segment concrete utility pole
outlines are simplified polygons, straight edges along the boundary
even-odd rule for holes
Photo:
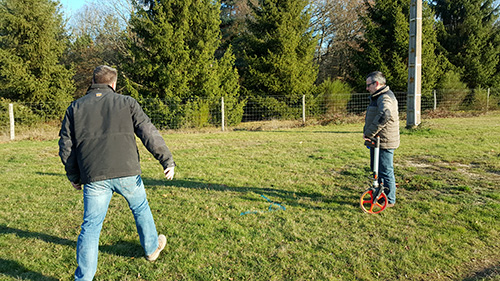
[[[421,60],[422,20],[422,0],[411,0],[410,13],[410,19],[409,26],[410,24],[409,39],[409,54],[408,77],[407,111],[407,127],[411,127],[418,126],[421,121],[420,114],[421,116]]]

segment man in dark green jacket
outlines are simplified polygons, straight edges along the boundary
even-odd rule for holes
[[[378,136],[380,137],[379,171],[379,180],[383,182],[385,187],[389,187],[389,193],[387,194],[388,202],[387,207],[393,207],[396,202],[396,188],[393,163],[393,157],[395,149],[399,147],[400,142],[399,127],[399,121],[398,102],[394,94],[386,84],[386,80],[383,74],[379,70],[369,74],[366,78],[366,88],[370,93],[370,103],[367,109],[365,120],[365,124],[363,132],[366,146],[373,146],[370,140]],[[373,163],[373,149],[370,149],[371,163]]]
[[[135,99],[116,93],[117,70],[108,66],[99,66],[94,70],[92,84],[85,96],[73,102],[67,109],[60,132],[59,155],[65,167],[67,177],[75,189],[81,190],[83,184],[84,204],[83,221],[77,243],[77,259],[78,267],[75,272],[75,280],[92,280],[97,270],[98,249],[100,232],[112,195],[115,192],[125,197],[134,216],[141,244],[148,260],[155,261],[166,244],[166,236],[158,235],[142,181],[138,150],[135,136],[139,137],[146,148],[162,165],[167,179],[173,179],[175,164],[171,153],[160,134]]]

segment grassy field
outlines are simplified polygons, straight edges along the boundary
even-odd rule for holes
[[[113,197],[101,235],[99,264],[95,280],[482,280],[500,280],[500,112],[475,117],[425,120],[417,130],[401,129],[401,146],[395,153],[396,180],[399,184],[397,206],[376,215],[363,214],[359,206],[359,196],[371,183],[367,149],[363,146],[361,124],[343,124],[332,126],[315,126],[267,131],[237,130],[226,132],[167,132],[164,136],[178,164],[175,181],[164,181],[160,165],[140,146],[143,176],[158,230],[167,236],[167,246],[157,261],[151,264],[144,259],[131,213],[124,199],[118,196]],[[83,212],[82,193],[74,190],[66,179],[58,155],[57,140],[27,141],[0,143],[0,280],[71,280],[76,267],[75,247]],[[270,203],[262,195],[284,206],[286,211],[276,205],[269,211]]]

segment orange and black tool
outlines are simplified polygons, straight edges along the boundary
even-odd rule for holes
[[[378,135],[375,140],[372,140],[372,144],[376,146],[372,149],[374,149],[373,160],[373,181],[372,186],[365,191],[361,196],[360,201],[360,205],[362,209],[365,213],[377,214],[383,211],[386,207],[388,203],[387,197],[384,190],[383,182],[379,183],[378,173],[379,165],[380,142],[380,138]]]

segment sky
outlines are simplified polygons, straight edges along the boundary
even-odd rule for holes
[[[84,6],[88,1],[86,0],[61,0],[59,1],[62,5],[63,11],[65,15],[69,16],[80,8]]]
[[[59,1],[62,5],[63,9],[62,9],[65,16],[67,17],[71,17],[71,15],[86,4],[89,3],[89,0],[59,0]],[[500,5],[500,0],[496,0],[493,2],[497,5]]]
[[[89,1],[87,0],[60,0],[60,2],[62,5],[65,12],[65,13],[71,13],[76,11],[83,6]],[[494,0],[495,4],[500,4],[500,0]]]

